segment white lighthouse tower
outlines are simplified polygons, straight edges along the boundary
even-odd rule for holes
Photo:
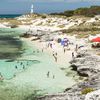
[[[34,7],[32,3],[31,8],[30,14],[31,12],[31,14],[34,13]]]

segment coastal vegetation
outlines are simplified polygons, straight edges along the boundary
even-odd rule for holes
[[[88,17],[94,17],[95,15],[99,15],[100,13],[100,6],[92,6],[88,8],[84,7],[85,8],[79,8],[75,10],[69,10],[59,13],[51,13],[51,15],[61,15],[69,17],[77,15],[79,16],[80,15]]]
[[[82,94],[86,94],[94,91],[94,89],[92,88],[86,88],[81,91]]]
[[[84,24],[74,26],[69,28],[70,29],[62,30],[62,32],[63,32],[70,35],[77,35],[78,38],[86,38],[90,36],[88,35],[95,35],[100,33],[100,27],[98,27],[100,23],[96,22],[90,24],[82,23]]]

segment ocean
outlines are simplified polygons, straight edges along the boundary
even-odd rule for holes
[[[0,18],[13,18],[21,16],[21,14],[2,14],[1,13]]]

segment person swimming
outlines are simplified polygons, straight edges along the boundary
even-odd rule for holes
[[[22,63],[21,61],[20,65],[24,64]]]
[[[23,64],[23,69],[25,69],[25,66]]]
[[[15,68],[17,69],[18,68],[16,64]]]

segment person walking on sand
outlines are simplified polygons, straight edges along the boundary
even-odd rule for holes
[[[52,43],[50,43],[50,48],[52,48]]]
[[[57,57],[57,52],[55,54]]]
[[[74,52],[72,52],[72,57],[74,60]]]
[[[56,63],[57,61],[57,51],[56,54],[53,50],[53,56],[55,60]]]
[[[66,50],[64,47],[64,52],[65,54]]]
[[[57,56],[54,56],[55,60],[56,63],[57,61]]]
[[[78,49],[78,45],[76,44],[75,50],[77,53]]]

